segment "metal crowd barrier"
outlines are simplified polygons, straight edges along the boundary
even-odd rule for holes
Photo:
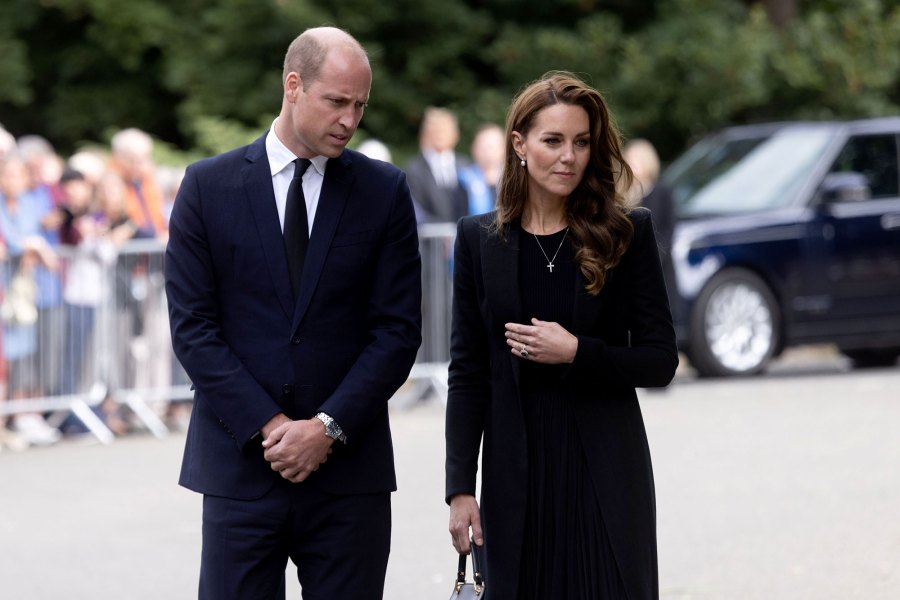
[[[456,225],[452,223],[434,223],[419,225],[420,252],[422,259],[423,289],[422,318],[422,344],[411,372],[407,389],[400,391],[406,398],[419,399],[433,392],[442,400],[446,402],[449,356],[452,295],[452,274],[453,248],[456,232]]]
[[[144,427],[160,438],[169,432],[162,416],[170,402],[191,399],[190,381],[172,352],[163,277],[164,245],[154,240],[131,240],[119,248],[83,245],[55,247],[59,262],[52,271],[31,259],[9,258],[0,263],[2,335],[2,356],[6,369],[6,401],[0,401],[0,416],[27,413],[51,414],[47,421],[56,426],[73,417],[102,443],[110,443],[115,436],[100,417],[100,406],[106,402],[127,406]],[[455,228],[454,224],[424,224],[420,229],[420,248],[423,264],[423,341],[408,383],[399,394],[416,400],[433,391],[446,399],[451,296],[452,250]]]
[[[52,425],[61,425],[72,416],[100,441],[109,444],[115,436],[100,417],[100,406],[106,402],[129,407],[136,418],[154,435],[164,437],[169,431],[160,416],[170,401],[190,398],[189,381],[171,351],[162,272],[163,245],[155,240],[132,240],[118,249],[98,243],[55,247],[56,265],[52,269],[28,256],[7,258],[0,267],[3,286],[2,316],[3,326],[3,356],[6,368],[6,402],[0,402],[0,414],[51,413],[47,420]]]

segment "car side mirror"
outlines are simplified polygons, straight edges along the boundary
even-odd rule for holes
[[[871,194],[867,177],[861,173],[855,172],[834,172],[827,175],[820,186],[820,196],[823,203],[827,204],[864,201],[870,198]]]

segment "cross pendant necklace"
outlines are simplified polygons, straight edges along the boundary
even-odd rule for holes
[[[538,239],[537,235],[532,232],[532,234],[545,258],[548,261],[547,266],[551,274],[555,265],[554,262],[565,240],[569,230],[569,227],[566,227],[565,232],[563,236],[557,249],[552,258],[550,258],[544,250],[539,239]]]

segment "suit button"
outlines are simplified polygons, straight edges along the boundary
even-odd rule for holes
[[[296,336],[291,339],[291,343],[294,345],[299,345],[301,342],[301,338],[298,336]]]
[[[293,390],[292,385],[288,384],[284,384],[282,387],[282,391],[283,395],[288,396],[292,394]]]

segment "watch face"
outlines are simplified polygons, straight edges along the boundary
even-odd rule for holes
[[[315,416],[324,424],[326,436],[330,437],[334,439],[338,436],[334,421],[328,415],[320,414]]]

